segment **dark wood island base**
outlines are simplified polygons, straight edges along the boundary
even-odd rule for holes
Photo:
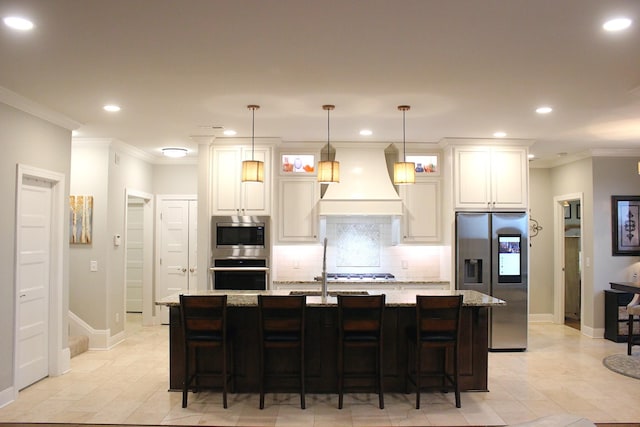
[[[306,330],[306,387],[308,393],[337,393],[337,307],[329,302],[314,303],[315,298],[308,298]],[[460,353],[460,386],[463,391],[487,391],[488,337],[488,307],[503,305],[505,302],[480,294],[485,304],[464,304],[462,315]],[[405,303],[393,304],[394,298],[388,298],[384,319],[384,392],[405,392],[405,380],[407,372],[407,328],[415,323],[415,293],[403,294],[405,300],[414,301],[413,305]],[[228,324],[233,332],[235,392],[246,393],[258,392],[258,305],[247,304],[235,305],[231,303],[228,309]],[[170,306],[170,374],[169,389],[180,390],[182,386],[184,359],[182,334],[178,304],[162,301],[157,304]],[[346,361],[350,370],[369,372],[373,369],[373,359],[366,354],[357,355]],[[441,362],[441,356],[435,353],[425,360],[425,369],[438,367]],[[283,356],[274,362],[284,369],[296,364]],[[215,361],[201,354],[201,363],[214,365]],[[438,294],[462,293],[475,291],[438,291]],[[465,294],[465,300],[477,301],[477,295],[469,299]]]

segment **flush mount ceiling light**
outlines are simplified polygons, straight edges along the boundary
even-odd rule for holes
[[[632,23],[631,19],[624,17],[615,18],[607,21],[602,26],[605,31],[614,32],[621,31],[626,29],[630,27]]]
[[[184,148],[170,147],[169,147],[161,149],[164,156],[172,158],[176,158],[185,157],[187,154],[188,150]]]
[[[264,182],[264,163],[261,161],[254,160],[254,134],[255,110],[261,107],[257,105],[249,105],[246,107],[252,111],[252,143],[251,160],[246,160],[242,162],[242,182]]]
[[[318,161],[318,173],[317,178],[318,182],[327,184],[340,182],[339,177],[339,162],[335,161],[330,161],[329,155],[330,145],[330,111],[334,109],[335,105],[322,105],[323,110],[327,111],[327,161]]]
[[[406,111],[410,110],[410,106],[406,105],[402,105],[397,107],[403,113],[403,161],[394,163],[394,185],[407,184],[411,184],[415,183],[415,163],[411,162],[406,162],[406,143],[405,120]]]
[[[3,18],[4,24],[13,29],[23,31],[27,31],[33,29],[34,25],[32,21],[20,17],[11,16]]]
[[[107,105],[106,105],[102,108],[106,111],[111,112],[118,112],[122,109],[117,105],[111,104]]]

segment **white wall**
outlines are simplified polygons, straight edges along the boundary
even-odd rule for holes
[[[0,396],[13,385],[14,352],[15,280],[14,268],[15,264],[15,232],[16,168],[18,163],[44,169],[63,174],[68,178],[70,170],[71,132],[63,127],[41,119],[0,102],[0,145],[3,151],[0,161],[0,230],[0,276],[2,280],[0,287],[0,342],[4,343],[0,347]],[[63,270],[62,309],[64,313],[68,310],[68,246],[64,244],[62,258]],[[64,317],[63,322],[62,340],[65,346],[67,341],[66,327],[68,323]],[[68,236],[68,211],[64,213],[64,233]],[[65,190],[65,196],[68,195],[68,186]]]
[[[543,229],[539,231],[536,237],[530,238],[529,295],[529,313],[532,319],[550,319],[554,309],[553,301],[554,293],[553,270],[553,248],[554,238],[553,197],[551,191],[550,169],[536,169],[532,168],[529,175],[530,189],[530,218],[535,219]]]
[[[593,162],[593,204],[592,208],[593,222],[593,239],[588,243],[593,243],[593,273],[592,288],[589,292],[589,296],[593,302],[593,311],[591,315],[596,326],[602,328],[604,327],[604,289],[610,289],[610,281],[630,281],[633,272],[640,272],[639,256],[612,256],[612,220],[611,195],[640,195],[640,177],[637,171],[639,157],[594,157]]]
[[[93,140],[74,140],[71,158],[70,194],[93,196],[93,235],[91,244],[76,244],[70,245],[70,294],[69,306],[71,311],[96,330],[103,330],[107,328],[106,283],[106,276],[108,264],[107,253],[108,179],[109,146],[112,140]],[[93,260],[98,262],[98,272],[90,272],[90,263]]]
[[[123,244],[116,246],[112,243],[115,235],[125,236],[125,219],[127,202],[126,197],[126,189],[132,189],[151,194],[153,187],[153,169],[151,164],[131,152],[126,145],[118,142],[111,144],[109,153],[108,208],[107,216],[108,220],[106,245],[107,249],[107,275],[106,279],[107,293],[107,324],[112,336],[124,331],[125,307],[125,248]]]
[[[124,331],[125,301],[125,272],[124,245],[116,246],[112,243],[114,235],[124,236],[126,204],[125,189],[132,189],[148,193],[152,193],[152,168],[151,164],[139,158],[123,144],[110,139],[76,139],[73,146],[71,188],[73,194],[94,195],[93,233],[94,237],[91,245],[73,245],[71,249],[70,268],[72,272],[70,287],[70,310],[95,330],[108,330],[111,337]],[[89,267],[89,260],[98,260],[98,272],[90,272]]]
[[[189,195],[198,193],[198,164],[181,164],[177,165],[153,165],[153,192],[156,194],[171,194],[182,195],[187,194]]]

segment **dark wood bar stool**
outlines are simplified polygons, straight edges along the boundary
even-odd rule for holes
[[[420,392],[426,388],[436,388],[444,391],[453,388],[455,392],[456,407],[461,408],[459,382],[459,357],[460,323],[463,298],[462,294],[453,296],[416,296],[416,327],[408,328],[407,335],[409,343],[407,380],[413,383],[416,389],[416,409],[420,409]],[[438,350],[443,353],[441,361],[441,370],[437,372],[423,372],[423,354],[426,349]],[[441,377],[441,384],[436,386],[431,385],[427,386],[423,385],[421,380],[427,377]],[[449,372],[448,368],[450,359],[449,354],[450,350],[452,352],[453,372]],[[413,355],[413,368],[410,360]]]
[[[190,296],[180,295],[180,311],[184,341],[184,374],[182,407],[187,408],[188,391],[193,388],[195,393],[202,386],[199,381],[202,377],[218,378],[222,381],[223,406],[227,409],[227,398],[228,384],[233,378],[233,347],[227,332],[227,296]],[[209,366],[203,367],[199,361],[199,353],[204,349],[212,349],[220,351],[221,366],[219,371],[208,371]],[[232,370],[227,368],[231,359]],[[205,388],[211,388],[208,383]]]
[[[286,391],[289,387],[278,387],[268,384],[268,380],[292,378],[298,377],[301,408],[305,410],[305,322],[306,296],[270,296],[258,295],[259,315],[259,328],[260,344],[259,373],[260,409],[264,409],[264,396],[266,390],[278,390]],[[284,356],[281,350],[297,354],[298,369],[292,373],[290,369],[291,365],[291,359]],[[270,352],[273,356],[269,363],[265,363]]]
[[[634,329],[634,315],[640,317],[640,294],[636,293],[633,298],[631,302],[627,305],[628,321],[627,354],[630,356],[632,355],[632,346],[635,344],[640,345],[640,343],[636,342],[634,344],[634,339],[633,335]]]
[[[385,301],[385,295],[355,296],[337,295],[338,302],[339,332],[338,349],[338,379],[339,409],[343,408],[343,395],[345,387],[345,380],[352,381],[370,375],[360,372],[345,372],[345,353],[357,349],[372,349],[375,354],[375,372],[373,373],[375,385],[375,390],[379,397],[379,408],[384,410],[383,377],[383,336],[382,332]],[[350,385],[349,389],[356,391],[363,391],[362,385]]]

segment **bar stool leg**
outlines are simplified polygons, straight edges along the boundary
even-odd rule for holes
[[[185,352],[184,373],[182,403],[182,408],[186,408],[187,406],[188,393],[189,383],[189,374],[190,376],[189,369],[189,351],[185,348]]]
[[[264,409],[264,383],[265,379],[264,370],[264,349],[261,349],[260,359],[259,364],[259,392],[260,396],[259,401],[259,407],[260,409]]]
[[[339,349],[338,360],[338,389],[339,399],[338,408],[341,409],[343,408],[343,382],[344,368],[343,353],[344,351],[342,343]]]
[[[420,405],[421,383],[421,356],[422,350],[419,342],[416,342],[416,356],[415,360],[416,396],[416,409],[420,409]]]
[[[301,402],[301,409],[306,409],[305,394],[305,363],[304,350],[304,346],[301,346],[300,349],[300,383],[301,381],[300,388],[301,392],[300,396]]]
[[[627,345],[628,343],[627,355],[631,356],[632,352],[633,340],[633,314],[629,314],[628,317],[628,334]]]
[[[383,378],[383,369],[381,361],[382,361],[382,345],[379,341],[378,347],[377,360],[377,367],[379,375],[378,376],[378,385],[379,401],[379,405],[380,409],[384,409],[384,401]]]

